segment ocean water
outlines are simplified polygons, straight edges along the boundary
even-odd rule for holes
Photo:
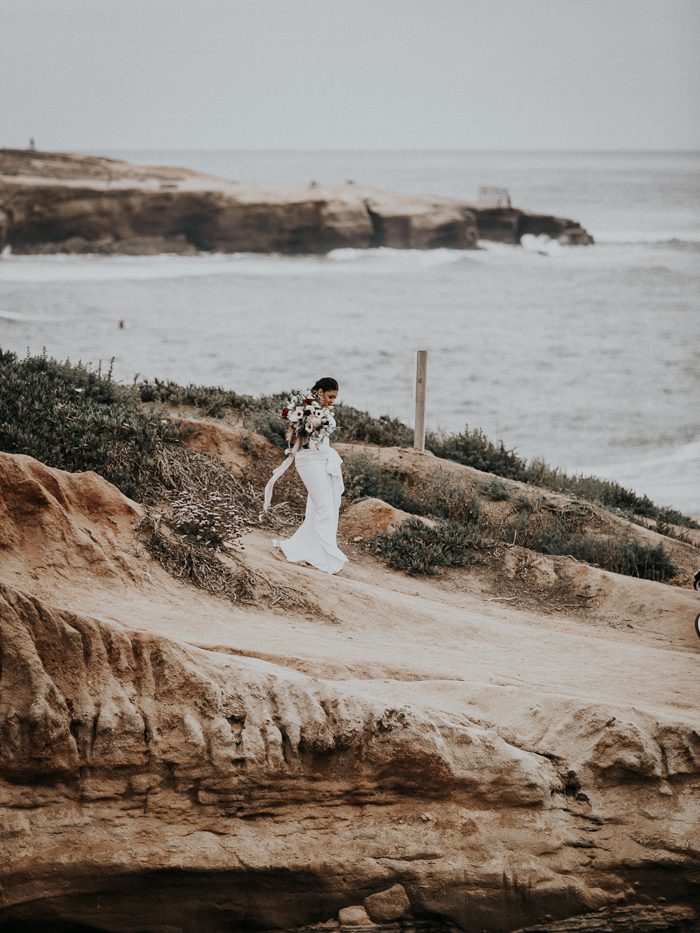
[[[137,375],[224,386],[256,394],[308,384],[323,374],[338,377],[343,400],[373,412],[412,420],[415,350],[429,350],[427,423],[430,429],[458,430],[477,426],[527,457],[544,457],[549,463],[618,480],[659,503],[700,514],[700,153],[354,153],[104,152],[143,163],[178,164],[234,179],[336,182],[348,180],[400,190],[476,198],[479,185],[507,186],[516,206],[555,213],[580,221],[596,237],[596,246],[576,249],[532,242],[525,248],[485,243],[480,251],[337,250],[326,257],[224,255],[137,257],[3,257],[0,261],[0,347],[95,362],[113,359],[115,376],[129,382]]]

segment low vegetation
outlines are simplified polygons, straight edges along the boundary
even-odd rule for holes
[[[373,497],[380,499],[403,511],[418,515],[427,514],[426,503],[410,492],[403,473],[396,468],[382,466],[365,456],[354,456],[345,458],[344,477],[345,489],[347,497],[354,500]]]
[[[507,486],[497,477],[481,485],[480,491],[486,498],[495,501],[504,501],[510,499],[511,494]]]
[[[571,476],[558,468],[549,466],[540,460],[527,461],[500,441],[494,443],[479,429],[466,426],[464,431],[452,434],[428,432],[425,447],[436,455],[495,475],[575,496],[628,518],[642,517],[670,525],[698,528],[698,523],[676,510],[657,506],[646,496],[641,496],[615,482],[584,475]],[[222,417],[231,412],[236,412],[248,426],[269,438],[281,448],[285,446],[283,424],[276,416],[277,409],[284,403],[284,394],[254,398],[217,387],[180,386],[175,383],[155,380],[138,383],[137,389],[142,400],[200,407],[203,413],[213,417]],[[385,416],[376,417],[343,403],[338,405],[338,441],[364,443],[381,446],[410,446],[413,442],[412,430],[398,419]],[[485,491],[487,497],[496,498]]]
[[[227,410],[244,410],[250,398],[219,387],[196,386],[192,384],[183,387],[172,381],[155,379],[142,381],[136,384],[136,390],[141,401],[146,402],[166,403],[170,405],[196,407],[201,409],[203,414],[212,417],[222,417]]]
[[[136,501],[144,503],[155,500],[156,452],[181,441],[177,428],[160,413],[144,411],[133,391],[113,381],[111,370],[92,369],[80,363],[58,362],[43,354],[22,359],[0,350],[0,449],[13,453],[27,454],[51,466],[70,471],[96,471]]]
[[[512,542],[547,555],[566,555],[613,572],[658,581],[664,581],[676,577],[679,571],[663,544],[648,544],[638,539],[628,531],[618,535],[592,532],[585,528],[587,516],[585,507],[553,507],[544,500],[535,503],[533,509],[520,509],[514,520],[506,523],[508,536],[513,531]]]
[[[428,479],[418,479],[360,455],[345,459],[346,488],[353,498],[375,496],[406,512],[436,520],[437,524],[427,531],[424,522],[410,520],[366,546],[383,557],[390,566],[412,573],[434,573],[438,567],[472,563],[475,548],[482,550],[504,544],[516,544],[549,555],[567,555],[614,572],[660,581],[670,579],[679,573],[663,544],[646,544],[630,534],[593,533],[588,528],[594,516],[592,508],[584,502],[564,506],[536,493],[530,498],[521,495],[498,512],[484,508],[479,497],[469,493],[458,479],[438,469]],[[479,490],[491,502],[505,502],[511,500],[506,489],[495,488],[491,482]]]
[[[443,520],[433,525],[427,525],[419,519],[413,518],[402,523],[393,531],[380,534],[368,543],[367,549],[383,558],[387,565],[410,574],[434,575],[441,567],[457,567],[484,562],[483,551],[490,544],[480,536],[478,526]]]
[[[45,354],[18,359],[15,354],[0,351],[0,449],[12,453],[29,455],[51,466],[74,472],[94,470],[146,509],[139,530],[153,556],[174,576],[191,580],[195,585],[234,600],[260,601],[283,606],[307,605],[296,591],[274,586],[244,565],[238,547],[243,530],[261,522],[259,492],[249,483],[238,479],[216,461],[188,449],[179,431],[162,410],[144,409],[138,389],[120,385],[112,377],[111,370],[53,360]],[[284,524],[283,515],[263,519],[267,525]]]
[[[262,521],[283,526],[291,521],[282,508],[273,511],[273,518],[260,518],[260,490],[235,478],[216,461],[187,449],[177,426],[168,416],[165,405],[194,406],[210,417],[232,416],[284,448],[284,424],[277,414],[285,395],[254,397],[215,387],[183,386],[157,379],[124,386],[113,380],[111,370],[57,361],[44,354],[22,358],[0,350],[0,450],[30,455],[54,467],[72,471],[95,470],[147,509],[141,529],[153,554],[173,573],[233,598],[254,598],[263,584],[252,579],[236,552],[242,530]],[[585,531],[587,501],[625,515],[645,516],[662,532],[684,539],[672,526],[699,527],[693,521],[613,483],[590,477],[571,477],[540,462],[527,463],[501,442],[493,444],[481,431],[468,428],[457,434],[428,434],[427,448],[437,455],[495,474],[469,496],[459,482],[441,470],[422,483],[409,483],[401,472],[359,456],[346,460],[346,487],[350,499],[375,496],[413,515],[431,517],[436,523],[411,522],[374,542],[371,547],[391,565],[415,574],[474,561],[477,550],[501,543],[517,543],[546,554],[567,554],[608,569],[656,580],[666,580],[678,573],[663,545],[649,546],[632,535],[612,537]],[[338,405],[339,440],[405,447],[413,442],[409,428],[397,419],[374,417],[350,406]],[[551,509],[541,495],[512,497],[508,479],[564,492],[581,500],[581,508]],[[495,521],[480,502],[507,503],[503,516]],[[265,598],[282,603],[296,595],[269,591]]]

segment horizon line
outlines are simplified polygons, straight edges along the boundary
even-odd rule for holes
[[[260,152],[345,154],[352,153],[399,153],[434,154],[491,153],[497,152],[510,153],[658,153],[700,154],[700,147],[687,149],[677,148],[640,149],[630,148],[498,148],[360,148],[267,148],[263,147],[249,148],[217,147],[164,147],[148,146],[126,147],[100,146],[114,152],[136,152],[157,151],[180,152],[230,152],[255,154]],[[86,151],[79,149],[75,151]]]

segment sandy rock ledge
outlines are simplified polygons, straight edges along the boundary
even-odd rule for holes
[[[519,931],[695,930],[700,896],[700,737],[696,713],[693,647],[670,620],[660,645],[640,627],[634,638],[601,627],[597,617],[555,620],[498,606],[456,577],[450,587],[405,578],[358,559],[349,574],[327,579],[293,566],[286,576],[334,611],[334,622],[233,605],[176,582],[149,559],[132,535],[141,511],[97,474],[67,474],[22,456],[0,456],[0,930],[217,933],[272,930]],[[282,573],[263,534],[247,538],[246,559],[263,573]],[[648,583],[647,597],[668,600],[675,589]]]

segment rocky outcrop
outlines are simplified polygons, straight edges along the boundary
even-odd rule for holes
[[[426,249],[444,247],[459,249],[471,249],[476,247],[480,234],[474,211],[468,204],[446,199],[413,198],[407,195],[399,196],[387,192],[373,191],[363,200],[374,230],[370,244],[373,248],[382,246],[398,249]]]
[[[333,196],[323,197],[310,192],[291,192],[286,200],[248,197],[242,200],[234,191],[216,190],[159,191],[142,188],[96,190],[86,187],[39,184],[10,185],[0,182],[0,201],[10,219],[6,236],[14,252],[102,252],[266,252],[305,253],[325,252],[340,247],[369,247],[374,229],[361,199],[349,203]]]
[[[594,242],[593,237],[576,221],[509,207],[484,207],[474,206],[480,238],[506,243],[519,243],[524,235],[545,236],[558,241],[565,245],[589,245]]]
[[[148,929],[208,930],[290,929],[310,919],[326,919],[361,896],[372,921],[388,920],[391,910],[407,911],[402,897],[367,897],[393,879],[407,887],[418,916],[449,919],[463,928],[511,929],[542,912],[573,913],[604,906],[665,869],[664,897],[686,897],[697,858],[690,825],[672,840],[642,818],[617,855],[608,849],[616,823],[596,788],[597,805],[591,808],[592,774],[603,774],[615,800],[619,779],[677,783],[672,793],[677,808],[698,774],[700,739],[677,729],[642,733],[618,722],[613,760],[610,724],[584,716],[590,751],[571,771],[553,734],[547,735],[548,754],[511,745],[483,726],[458,724],[411,707],[386,707],[257,661],[176,644],[144,632],[128,631],[48,605],[5,586],[0,592],[2,628],[2,692],[0,702],[0,788],[5,859],[0,921],[98,923],[101,930],[143,930],[132,918],[148,918]],[[658,809],[664,798],[646,790],[644,806]],[[608,841],[591,865],[589,855],[598,847],[595,834]],[[497,854],[505,844],[508,869]],[[573,744],[569,723],[560,727]]]
[[[399,921],[411,917],[411,904],[403,885],[397,884],[386,890],[368,896],[364,902],[364,906],[371,920],[376,923],[387,923]]]
[[[340,531],[355,541],[368,540],[383,532],[392,531],[403,522],[417,517],[392,506],[380,499],[369,497],[353,503],[344,511],[340,521]],[[418,517],[419,520],[430,526],[435,526],[435,521],[425,517]]]
[[[238,425],[231,425],[216,419],[178,417],[177,420],[183,440],[190,449],[217,459],[221,463],[232,473],[239,477],[249,468],[251,458],[271,460],[279,457],[279,448],[266,438]]]
[[[3,686],[0,708],[0,779],[6,859],[0,919],[36,921],[58,915],[74,923],[96,920],[91,892],[99,889],[101,929],[124,929],[133,910],[142,911],[140,887],[152,878],[163,900],[158,921],[189,930],[287,928],[313,915],[333,914],[353,892],[369,893],[394,861],[413,875],[412,862],[440,858],[445,844],[409,816],[423,799],[442,812],[446,829],[462,809],[495,805],[548,811],[561,782],[550,760],[508,745],[488,731],[426,716],[414,709],[377,706],[255,661],[189,648],[143,633],[125,631],[48,605],[4,586],[0,592]],[[382,824],[388,836],[371,844],[371,864],[363,867],[361,853]],[[186,904],[197,885],[201,893],[192,906]],[[58,852],[64,871],[55,872]],[[208,898],[212,906],[197,916]]]
[[[380,933],[534,929],[579,931],[692,929],[700,896],[697,787],[700,763],[691,650],[669,625],[658,648],[641,626],[632,641],[576,618],[576,635],[547,616],[504,610],[458,577],[445,587],[392,574],[358,558],[348,575],[332,578],[276,562],[262,533],[246,538],[246,559],[273,578],[277,573],[333,609],[333,621],[228,604],[168,578],[132,538],[140,509],[95,473],[73,474],[51,469],[27,457],[2,454],[0,458],[0,861],[0,928],[175,933],[316,929]],[[643,680],[636,701],[612,662],[617,655]],[[655,624],[654,597],[665,607],[667,587],[651,583],[644,599]],[[624,702],[598,695],[610,681]],[[560,674],[564,657],[576,658],[568,677]]]
[[[278,185],[231,182],[182,169],[140,167],[116,160],[0,149],[0,249],[9,244],[15,253],[92,253],[148,254],[161,252],[194,253],[201,251],[236,252],[325,253],[337,248],[391,247],[399,249],[476,248],[479,238],[518,243],[524,233],[544,233],[573,244],[593,241],[574,221],[509,209],[481,209],[458,199],[399,194],[348,183],[341,185]]]
[[[25,579],[27,574],[36,579],[51,579],[54,584],[60,580],[71,586],[84,575],[117,585],[143,577],[134,529],[142,514],[139,506],[94,472],[74,473],[50,468],[28,456],[0,453],[0,562],[5,580]]]

